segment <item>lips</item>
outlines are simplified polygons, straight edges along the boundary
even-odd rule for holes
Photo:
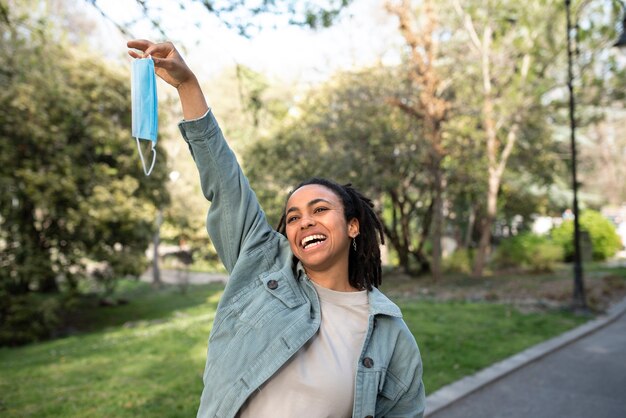
[[[323,243],[327,238],[325,235],[321,234],[314,234],[303,238],[300,243],[301,247],[305,249],[309,249],[319,245]]]

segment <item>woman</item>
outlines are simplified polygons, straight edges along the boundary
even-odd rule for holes
[[[178,125],[198,168],[204,195],[212,203],[207,218],[207,228],[217,251],[230,276],[219,304],[209,340],[209,349],[203,378],[204,384],[198,417],[422,417],[424,409],[421,359],[414,338],[402,320],[400,310],[377,289],[381,276],[378,236],[382,239],[381,225],[373,211],[371,202],[351,187],[320,179],[313,179],[298,186],[289,196],[278,232],[269,226],[255,196],[207,105],[197,80],[171,42],[155,44],[144,40],[128,41],[129,53],[133,58],[152,57],[157,75],[178,90],[185,119]]]

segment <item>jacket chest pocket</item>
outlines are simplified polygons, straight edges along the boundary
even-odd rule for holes
[[[305,302],[304,298],[294,279],[285,275],[281,272],[261,274],[257,279],[255,291],[250,294],[248,299],[245,303],[241,305],[238,316],[238,320],[254,328],[260,328],[282,311],[301,305]]]
[[[384,417],[393,407],[401,396],[406,391],[406,387],[394,376],[385,369],[373,370],[361,370],[362,376],[362,380],[357,385],[357,391],[362,392],[357,395],[357,399],[360,399],[361,404],[357,411],[363,416],[369,416]]]
[[[376,417],[385,417],[398,401],[404,392],[406,392],[406,386],[399,381],[394,375],[385,370],[380,372],[379,377],[376,399]]]
[[[402,384],[394,375],[387,371],[382,374],[381,379],[379,385],[378,395],[384,399],[395,402],[406,389],[405,385]]]

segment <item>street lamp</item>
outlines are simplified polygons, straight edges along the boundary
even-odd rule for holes
[[[574,277],[573,308],[577,310],[586,310],[587,306],[584,286],[582,262],[580,243],[580,229],[579,218],[578,195],[577,164],[575,102],[573,80],[573,54],[571,38],[572,27],[570,10],[571,0],[565,0],[567,20],[567,45],[568,67],[569,112],[570,126],[570,136],[572,159],[572,177],[573,199],[574,229]],[[621,30],[621,34],[614,46],[619,47],[626,47],[626,8],[623,2],[620,0],[619,3],[624,14],[624,18]]]

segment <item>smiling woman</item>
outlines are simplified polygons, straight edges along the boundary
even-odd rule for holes
[[[320,284],[326,278],[332,280],[323,286],[336,290],[371,290],[381,284],[380,244],[384,243],[383,226],[374,211],[372,202],[349,185],[342,186],[330,180],[318,178],[313,178],[298,185],[290,195],[282,218],[277,229],[289,239],[294,258],[302,263],[311,279]],[[335,271],[318,271],[304,259],[309,247],[301,242],[298,246],[299,237],[304,236],[308,244],[322,245],[328,237],[322,233],[320,238],[315,236],[318,220],[321,224],[320,228],[335,231],[345,231],[338,238],[338,251],[329,251],[338,257],[326,267]],[[352,251],[340,245],[342,238],[346,238],[352,246]],[[307,218],[298,207],[298,202],[307,208],[311,215]],[[334,223],[334,227],[326,228],[327,223]],[[303,253],[299,251],[302,247]]]
[[[400,309],[376,289],[382,280],[379,244],[383,242],[382,227],[373,210],[372,202],[350,186],[322,179],[313,179],[299,185],[289,196],[277,232],[270,227],[246,178],[207,105],[196,78],[171,43],[154,44],[148,41],[128,41],[129,53],[134,59],[152,55],[156,74],[178,90],[185,119],[179,126],[198,168],[205,197],[212,202],[207,219],[207,228],[218,253],[230,276],[219,305],[209,340],[209,351],[203,378],[204,384],[198,417],[383,417],[422,417],[425,405],[421,358],[414,338],[401,318]]]

